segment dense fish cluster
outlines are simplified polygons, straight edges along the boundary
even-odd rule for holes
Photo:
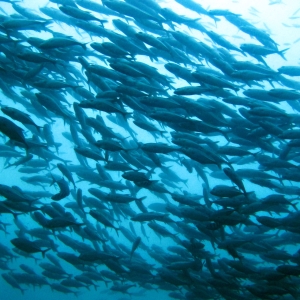
[[[73,294],[84,300],[95,288],[99,299],[134,297],[169,299],[300,299],[300,218],[298,203],[300,192],[299,182],[300,118],[300,67],[286,64],[285,55],[289,49],[281,46],[266,32],[232,11],[219,9],[206,9],[194,0],[173,0],[179,6],[194,14],[195,18],[180,15],[162,2],[151,0],[101,0],[54,0],[34,11],[27,9],[21,2],[2,0],[0,4],[0,86],[1,90],[0,141],[1,172],[0,191],[0,228],[4,237],[0,243],[1,285],[19,289],[25,296],[37,287],[57,293]],[[234,28],[245,38],[242,43],[232,43],[218,32],[221,23]],[[268,63],[271,57],[281,62],[281,68],[271,68]]]

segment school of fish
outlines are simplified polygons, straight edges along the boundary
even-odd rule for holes
[[[30,10],[17,1],[1,0],[0,3],[10,4],[15,13],[6,15],[1,8],[0,21],[0,133],[1,177],[10,174],[9,185],[0,181],[0,228],[7,238],[0,242],[1,283],[20,290],[20,296],[33,287],[51,288],[54,292],[86,297],[91,287],[98,289],[100,300],[103,291],[109,290],[116,298],[124,294],[141,297],[151,291],[164,291],[169,299],[300,299],[300,214],[298,208],[300,193],[300,113],[300,66],[287,65],[284,54],[290,49],[281,47],[270,35],[231,11],[219,9],[207,10],[194,0],[173,0],[199,17],[191,18],[178,14],[154,0],[52,0],[37,11]],[[218,24],[222,21],[235,27],[253,42],[234,44],[218,33]],[[282,61],[282,67],[273,70],[266,62],[271,57]],[[210,19],[214,29],[202,22],[203,18]],[[78,34],[71,36],[65,28],[70,28]],[[17,268],[12,268],[12,262],[23,262]],[[75,270],[70,273],[66,264]]]

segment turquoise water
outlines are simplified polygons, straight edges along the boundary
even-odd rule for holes
[[[68,183],[71,194],[58,202],[84,229],[90,223],[107,242],[96,242],[96,247],[89,238],[84,238],[68,227],[61,233],[94,249],[113,255],[125,271],[110,270],[119,280],[105,279],[107,284],[100,280],[85,288],[70,288],[76,295],[51,291],[51,284],[59,284],[61,280],[47,278],[48,283],[42,287],[18,283],[24,294],[1,278],[2,299],[51,299],[55,298],[102,299],[128,299],[132,298],[153,299],[172,299],[177,296],[182,299],[236,299],[258,299],[246,287],[256,284],[268,288],[267,283],[257,275],[267,268],[274,270],[281,264],[298,265],[292,258],[286,260],[262,258],[272,250],[284,250],[290,255],[295,255],[298,249],[298,227],[286,231],[287,223],[273,227],[261,228],[256,216],[264,216],[280,219],[295,214],[299,193],[281,189],[284,187],[299,187],[298,179],[272,181],[275,186],[269,189],[261,179],[255,184],[249,181],[244,173],[243,184],[247,192],[253,192],[248,199],[260,201],[270,194],[282,194],[295,205],[279,205],[268,210],[259,210],[244,214],[253,225],[246,224],[223,225],[221,220],[208,214],[221,210],[222,206],[214,204],[210,207],[203,198],[204,173],[207,179],[209,191],[218,185],[234,186],[222,170],[230,160],[232,169],[253,169],[278,178],[289,172],[289,166],[279,170],[274,167],[264,168],[257,155],[267,155],[271,158],[278,158],[290,139],[279,138],[273,134],[263,134],[261,140],[272,146],[273,152],[265,149],[259,141],[249,146],[242,145],[242,149],[250,151],[250,155],[242,155],[249,160],[236,156],[222,156],[226,162],[201,165],[183,151],[177,149],[167,154],[159,154],[155,157],[140,148],[147,143],[163,143],[173,147],[174,132],[180,132],[181,122],[162,121],[150,117],[151,113],[160,111],[164,113],[173,112],[187,119],[201,120],[220,129],[207,133],[196,131],[198,137],[209,139],[207,143],[211,153],[227,145],[238,147],[237,143],[227,142],[238,136],[238,130],[246,129],[255,136],[257,127],[248,128],[237,116],[241,116],[241,105],[226,104],[223,100],[229,95],[242,97],[245,90],[256,89],[267,91],[277,88],[294,89],[296,93],[299,88],[298,78],[285,75],[280,79],[275,75],[267,80],[240,80],[239,76],[230,76],[214,64],[211,53],[197,55],[188,42],[182,43],[174,41],[173,52],[161,50],[158,55],[125,55],[128,61],[134,60],[156,68],[161,77],[170,81],[170,85],[159,85],[150,75],[131,77],[121,67],[121,74],[126,77],[128,86],[144,91],[147,96],[171,97],[178,88],[198,85],[196,80],[191,83],[163,67],[168,63],[177,63],[191,72],[205,67],[233,84],[236,89],[225,87],[226,96],[218,96],[216,91],[188,96],[189,100],[205,106],[196,108],[187,100],[175,102],[179,107],[162,110],[161,106],[153,104],[146,106],[137,98],[133,98],[144,108],[140,110],[127,103],[124,94],[120,93],[116,102],[127,112],[128,116],[83,107],[87,119],[101,117],[107,127],[111,129],[124,149],[123,154],[101,151],[92,144],[91,139],[102,140],[103,136],[94,130],[89,131],[92,137],[89,141],[82,131],[82,123],[72,122],[56,113],[50,112],[52,122],[40,116],[23,92],[48,94],[61,104],[65,110],[75,117],[73,105],[88,99],[76,93],[76,88],[42,88],[34,78],[58,80],[83,87],[94,96],[106,89],[87,80],[86,67],[78,60],[78,56],[83,57],[90,63],[111,69],[109,58],[93,49],[91,43],[109,42],[108,38],[88,31],[73,18],[66,21],[54,20],[42,30],[11,30],[1,32],[19,42],[9,44],[1,43],[1,106],[10,106],[28,114],[38,126],[50,125],[56,147],[50,144],[43,135],[44,129],[29,128],[1,112],[1,116],[6,117],[22,128],[26,139],[38,136],[56,158],[44,160],[37,150],[27,149],[37,161],[48,161],[48,165],[29,174],[19,172],[22,166],[6,168],[18,160],[10,153],[0,152],[1,172],[0,183],[9,187],[16,186],[22,190],[21,195],[27,195],[31,192],[49,192],[50,196],[41,197],[36,207],[45,207],[53,203],[51,196],[59,192],[57,183],[51,185],[52,178],[49,172],[61,178],[57,164],[63,162],[71,172],[77,189],[81,189],[84,197],[92,197],[89,189],[96,188],[106,193],[131,194],[138,198],[144,198],[141,203],[149,211],[167,215],[156,223],[169,232],[164,234],[150,228],[148,221],[142,223],[131,220],[134,215],[142,212],[137,202],[121,205],[103,201],[107,215],[115,227],[125,229],[118,231],[105,226],[90,215],[90,210],[100,209],[84,201],[84,212],[71,209],[76,203],[76,192],[72,183]],[[277,53],[268,55],[259,62],[275,71],[284,66],[298,66],[299,41],[298,32],[299,6],[293,1],[254,1],[248,4],[243,1],[198,1],[206,12],[218,9],[233,12],[273,39],[276,43],[279,51],[286,49],[282,56]],[[195,12],[184,7],[175,1],[158,1],[159,5],[191,20],[178,22],[164,22],[161,30],[147,29],[129,15],[108,15],[92,12],[93,16],[106,21],[103,28],[122,34],[111,21],[119,19],[136,30],[149,34],[156,38],[169,38],[174,31],[187,35],[220,53],[222,48],[203,31],[195,29],[195,24],[202,25],[206,30],[215,32],[239,49],[243,43],[261,44],[256,38],[239,29],[223,16]],[[104,169],[107,161],[126,159],[126,154],[130,157],[138,157],[142,166],[132,167],[145,172],[150,180],[157,180],[156,191],[143,184],[130,181],[130,189],[120,191],[105,187],[97,171],[97,163]],[[25,226],[24,236],[30,240],[38,239],[29,235],[29,230],[43,227],[33,220],[33,214],[21,214],[15,219],[13,215],[2,213],[1,244],[12,251],[12,239],[20,236],[20,224]],[[273,110],[280,109],[284,117],[270,117],[274,125],[282,126],[281,130],[298,130],[299,100],[280,99],[277,103],[262,101],[263,105],[274,105]],[[10,259],[1,254],[1,260],[8,268],[3,267],[2,274],[21,273],[20,264],[27,264],[40,276],[44,270],[39,264],[51,261],[40,253],[33,253],[31,258],[10,252],[17,256]],[[67,53],[57,53],[30,46],[28,38],[48,39],[59,32],[80,42],[83,46],[69,46]],[[17,70],[27,71],[37,65],[18,56],[24,49],[45,54],[49,58],[61,59],[61,64],[44,63],[36,76],[29,79]],[[277,285],[285,288],[283,295],[278,292],[259,291],[272,299],[297,297],[295,276],[290,281],[286,279],[270,284],[271,288]],[[40,12],[46,7],[58,11],[59,3],[40,1],[23,1],[18,5],[46,19],[50,18]],[[79,252],[67,246],[57,236],[59,232],[50,232],[50,240],[56,245],[47,253],[58,259],[58,252],[67,252],[79,256]],[[98,152],[106,158],[97,162],[90,158],[77,157],[74,148],[80,144]],[[146,117],[158,130],[154,135],[134,124],[134,112]],[[247,271],[241,275],[234,273],[235,268],[228,265],[228,260],[234,260],[245,266],[251,265],[256,271],[252,277]],[[231,58],[258,64],[258,60],[249,54],[230,49]],[[81,274],[80,270],[60,258],[59,263],[71,279]],[[185,205],[173,200],[172,194],[194,195],[196,204]],[[183,271],[174,270],[174,262],[196,262],[204,266],[198,269],[194,266]],[[238,252],[232,256],[233,251],[226,251],[221,243],[235,238],[242,239],[241,243],[233,248]],[[129,181],[122,177],[123,171],[106,171],[114,182],[126,185]],[[17,12],[10,3],[0,2],[2,19]],[[203,249],[196,256],[187,245],[192,237],[203,244]],[[26,183],[22,177],[37,175],[48,179],[47,183]],[[133,241],[126,237],[125,230],[130,231],[134,238],[141,237],[141,243],[130,257]],[[76,166],[81,165],[83,159],[87,164],[84,169],[93,172],[91,179],[84,179]],[[298,166],[299,160],[296,146],[284,160]],[[160,87],[159,92],[151,94],[136,85],[138,81],[152,87]],[[106,83],[112,91],[126,80],[106,79]],[[98,273],[109,268],[106,263],[92,263],[92,270]],[[112,290],[113,285],[129,284],[128,294]],[[226,295],[223,289],[229,283],[238,285],[233,288],[234,295]],[[203,211],[204,216],[188,216],[198,205]],[[214,271],[227,276],[218,282],[209,265],[210,260]],[[262,240],[266,251],[250,250],[254,243],[257,248]],[[206,226],[220,226],[217,230],[210,230],[211,237],[204,233]],[[163,273],[161,268],[168,269],[179,282]],[[216,56],[216,60],[232,64],[225,56]],[[23,156],[27,155],[24,148],[16,146],[15,150]],[[4,133],[1,138],[1,146],[9,140]],[[183,161],[194,164],[191,173]],[[231,112],[227,112],[216,103],[227,105]],[[132,271],[133,264],[140,266],[142,270]],[[215,201],[218,197],[210,194],[209,201]],[[269,120],[268,116],[263,116],[258,121]],[[154,46],[145,43],[143,50]],[[90,21],[101,29],[101,25],[96,21]],[[286,118],[290,121],[283,125],[282,118]],[[223,270],[220,261],[228,266]],[[181,131],[195,134],[193,130]],[[239,215],[244,213],[236,209]],[[171,52],[171,59],[166,58]]]

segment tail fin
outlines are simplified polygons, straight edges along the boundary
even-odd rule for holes
[[[288,48],[285,49],[278,52],[278,54],[285,60],[287,59],[284,57],[284,53],[288,50],[290,49]]]
[[[12,212],[13,215],[16,220],[18,216],[22,214],[25,214],[23,213],[14,213]]]
[[[24,292],[28,289],[24,289],[20,288],[22,295],[24,295]]]
[[[119,228],[114,227],[114,228],[116,232],[118,237],[119,237],[119,233],[117,232],[121,229]]]
[[[297,205],[291,202],[290,201],[291,206],[296,210],[294,211],[298,211]]]
[[[49,251],[50,250],[52,249],[50,248],[46,249],[41,251],[42,253],[43,258],[45,258],[45,253]]]
[[[110,283],[110,281],[103,280],[106,286],[107,287],[108,287],[108,283]]]

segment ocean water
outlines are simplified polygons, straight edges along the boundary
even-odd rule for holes
[[[114,226],[123,227],[131,231],[133,226],[136,236],[140,236],[145,248],[138,247],[131,259],[146,270],[151,268],[151,276],[141,280],[138,273],[133,276],[116,274],[120,279],[114,282],[108,279],[107,286],[103,281],[95,282],[96,287],[74,289],[78,294],[65,294],[51,289],[50,285],[62,281],[47,278],[49,285],[36,286],[19,283],[24,293],[10,285],[0,276],[1,300],[20,299],[87,299],[91,300],[106,299],[173,299],[170,292],[180,293],[184,299],[210,299],[199,295],[194,297],[185,295],[195,287],[195,283],[185,276],[185,284],[163,286],[165,279],[159,276],[161,267],[167,267],[172,260],[172,256],[165,264],[154,256],[176,255],[168,247],[179,246],[177,239],[189,241],[190,237],[186,233],[180,232],[176,222],[190,225],[195,231],[197,222],[165,211],[174,222],[170,223],[156,222],[174,235],[170,238],[157,234],[146,223],[133,222],[125,212],[118,210],[117,205],[106,203]],[[239,15],[257,28],[267,33],[277,44],[279,51],[286,49],[283,57],[275,53],[264,58],[267,65],[274,71],[283,66],[298,66],[300,45],[299,28],[300,8],[296,1],[203,1],[197,0],[207,10],[219,9],[227,10]],[[204,181],[195,169],[190,173],[181,162],[181,158],[189,158],[178,151],[166,155],[158,154],[164,168],[157,167],[152,171],[151,179],[161,181],[170,192],[180,194],[188,193],[202,196],[198,203],[204,205],[202,185]],[[127,130],[122,124],[118,124],[115,115],[90,109],[83,109],[88,117],[96,118],[100,114],[108,127],[123,137],[124,146],[129,148],[132,140],[141,144],[158,142],[171,144],[173,129],[162,122],[152,121],[164,134],[155,136],[134,125],[132,118],[128,117],[128,124],[132,132]],[[189,10],[174,1],[156,1],[162,8],[166,8],[192,19],[200,18],[198,22],[208,30],[213,30],[237,47],[244,43],[260,43],[221,17],[217,21],[206,15]],[[49,177],[49,172],[62,177],[56,165],[63,160],[67,166],[80,165],[74,150],[75,143],[67,139],[70,135],[70,125],[57,115],[54,123],[50,123],[55,142],[60,145],[57,152],[53,146],[48,148],[62,160],[52,159],[48,166],[37,174]],[[19,173],[20,166],[6,168],[7,164],[16,162],[16,158],[8,157],[0,157],[0,184],[18,187],[24,191],[45,191],[55,195],[59,191],[57,184],[27,184],[21,177],[36,175]],[[3,225],[0,234],[0,243],[12,251],[13,246],[10,241],[19,234],[15,221],[20,221],[28,230],[42,227],[33,219],[31,214],[21,214],[16,219],[10,214],[2,213],[0,219]],[[98,244],[101,250],[111,249],[113,253],[122,253],[122,264],[128,272],[128,259],[132,244],[122,233],[98,223],[101,229],[107,233],[107,248],[103,248],[102,242]],[[8,260],[3,256],[0,260],[8,265],[8,270],[0,270],[1,274],[21,273],[20,264],[27,264],[40,276],[44,270],[38,264],[51,261],[38,252],[27,258],[13,252],[17,257]],[[92,36],[82,29],[55,21],[46,27],[71,37],[86,44],[87,49],[92,51],[91,43],[109,41],[105,38]],[[189,85],[186,81],[175,76],[163,67],[168,61],[162,58],[155,60],[138,54],[134,60],[156,67],[159,73],[172,79],[172,88],[166,90],[170,97],[174,94],[174,90]],[[150,211],[153,204],[174,205],[180,210],[183,206],[173,200],[170,194],[152,192],[144,187],[137,191],[137,198],[146,197],[142,204]],[[215,247],[213,243],[199,232],[199,239],[204,245],[207,257],[210,257],[215,269],[219,259],[233,259],[226,250]],[[209,190],[218,185],[234,185],[224,175],[221,168],[203,165],[202,169],[208,178]],[[207,35],[184,24],[175,24],[175,27],[164,25],[165,30],[182,32],[211,47],[217,47]],[[2,92],[0,99],[1,106],[10,106],[28,113],[37,125],[43,126],[47,123],[17,100]],[[245,262],[252,263],[256,268],[269,267],[274,269],[283,262],[262,260],[258,253],[245,253],[241,250]],[[19,5],[47,19],[39,9],[45,6],[58,9],[59,4],[40,0],[23,0]],[[91,196],[88,189],[95,188],[107,193],[112,192],[108,188],[81,179],[72,171],[76,186],[82,190],[84,196]],[[277,192],[269,188],[253,183],[245,179],[243,183],[247,192],[254,191],[258,200]],[[267,80],[259,82],[260,86],[238,83],[242,88],[235,94],[241,97],[244,89],[256,88],[269,91],[273,88],[286,88],[274,80],[274,87]],[[57,231],[50,237],[56,246],[55,252],[52,248],[48,253],[57,257],[57,251],[72,253],[78,256],[78,252],[62,243],[56,236]],[[21,95],[22,91],[38,92],[38,89],[25,82],[16,80],[21,84],[8,86],[28,104],[31,103]],[[80,103],[72,95],[72,89],[62,89],[57,91],[67,101],[63,105],[74,115],[73,102]],[[247,232],[246,226],[240,224],[232,227],[224,226],[225,238],[231,238]],[[249,277],[238,281],[241,287],[236,294],[247,299],[257,299],[244,288],[254,282]],[[274,218],[285,218],[289,213],[270,213],[266,211],[250,214],[249,219],[259,226],[255,216],[270,216]],[[299,248],[299,244],[286,241],[274,247],[294,255]],[[22,34],[26,37],[51,38],[52,34],[46,31],[22,30]],[[232,163],[233,169],[261,169],[257,161],[250,160],[240,164]],[[208,138],[221,148],[229,142],[221,134],[199,135]],[[188,54],[195,65],[184,66],[195,72],[196,64],[205,66],[213,70],[218,70],[205,59],[197,59]],[[61,267],[71,276],[81,275],[81,271],[60,258]],[[93,243],[87,239],[83,239],[70,228],[62,233],[93,248]],[[289,115],[300,113],[285,101],[273,104]],[[103,27],[119,32],[111,22],[119,17],[98,14],[93,12],[95,16],[108,21]],[[193,272],[202,278],[211,277],[204,255],[199,259],[203,264],[203,269]],[[16,13],[10,3],[0,1],[0,13],[4,16]],[[112,285],[117,284],[133,284],[128,294],[110,290]],[[249,55],[230,50],[231,54],[238,60],[259,63]],[[63,207],[68,203],[76,202],[73,186],[70,182],[71,195],[57,202]],[[79,85],[89,89],[95,95],[101,91],[86,81],[74,80]],[[114,181],[126,184],[121,172],[107,171]],[[85,57],[91,63],[109,67],[108,63],[92,56]],[[84,70],[77,60],[69,62],[85,79]],[[211,285],[207,287],[212,299],[222,299],[215,288]],[[279,239],[286,231],[274,229],[264,233],[273,235]],[[71,209],[66,208],[79,223],[87,221]],[[52,201],[50,197],[41,198],[37,206],[50,205]],[[13,122],[24,129],[26,139],[32,138],[32,132],[18,122]],[[105,264],[94,263],[94,271],[109,270]],[[123,16],[127,23],[139,31],[148,32],[137,27],[131,18]],[[89,215],[90,208],[84,207],[88,220],[96,227],[97,221]],[[134,213],[142,213],[135,202],[128,204]],[[87,158],[88,165],[96,173],[96,161]],[[170,176],[171,184],[160,180],[162,172]],[[299,77],[285,77],[290,80],[294,80],[294,89],[299,88]],[[279,149],[287,141],[269,140]],[[297,182],[284,180],[284,186],[300,186]],[[5,135],[0,135],[1,146],[9,140]],[[222,102],[222,98],[211,96],[203,96],[209,99]],[[102,139],[101,134],[92,131],[95,140]],[[300,159],[296,156],[290,161],[297,166]],[[241,106],[228,105],[236,113]],[[14,147],[18,152],[25,156],[25,149]],[[182,271],[172,273],[179,277],[187,275]],[[265,154],[258,146],[253,152]],[[273,170],[267,170],[267,174],[278,176]],[[287,199],[295,199],[297,195],[286,195]],[[125,105],[124,109],[130,113],[134,110]],[[117,153],[110,154],[110,159],[119,157]],[[20,44],[29,49],[29,44],[24,41]],[[219,210],[221,206],[213,205],[212,209]],[[200,97],[193,95],[189,99],[196,100]],[[175,174],[172,179],[167,170]],[[289,206],[288,211],[294,212],[293,207]],[[256,233],[251,233],[256,243]],[[295,241],[300,234],[294,233]],[[210,195],[211,202],[217,198]],[[22,49],[16,44],[16,51]],[[100,165],[104,166],[106,162],[100,161]],[[83,134],[79,133],[80,138],[84,140]],[[8,117],[0,111],[0,116]],[[269,157],[274,157],[273,153],[268,153]],[[289,294],[281,299],[289,299]],[[270,295],[270,299],[275,299],[275,295]],[[128,190],[118,192],[127,194]],[[294,123],[294,130],[299,126]],[[174,180],[176,174],[180,179]],[[26,238],[32,239],[27,233]],[[190,256],[189,261],[196,257]],[[189,52],[184,45],[184,51]],[[182,261],[188,260],[182,257]]]

